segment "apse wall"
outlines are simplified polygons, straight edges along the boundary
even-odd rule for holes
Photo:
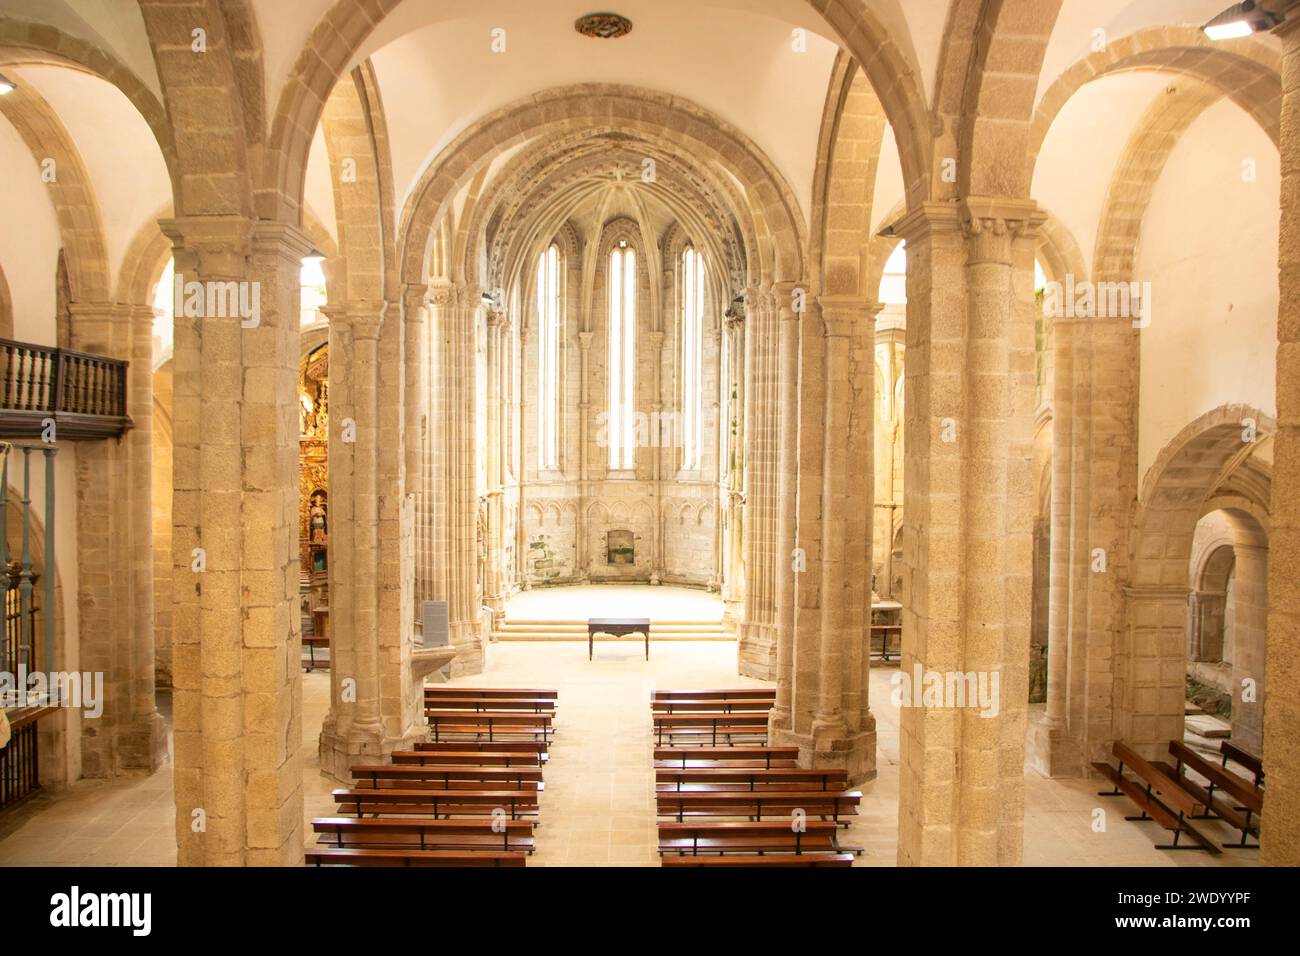
[[[522,370],[523,576],[530,587],[583,581],[645,583],[653,580],[709,587],[718,583],[718,541],[719,329],[715,296],[707,294],[702,350],[703,428],[701,467],[688,471],[679,469],[679,447],[639,446],[631,470],[611,470],[604,414],[608,408],[609,316],[608,260],[614,238],[622,235],[638,248],[637,282],[635,401],[641,437],[659,434],[658,422],[664,423],[664,434],[673,437],[680,421],[672,418],[679,386],[680,327],[676,254],[667,256],[653,294],[645,246],[634,226],[606,224],[595,255],[589,258],[566,248],[562,329],[558,469],[540,468],[538,460],[538,339],[535,331],[523,340]],[[583,336],[587,336],[587,426],[583,432]],[[584,277],[584,262],[594,263]]]
[[[1239,107],[1224,99],[1210,108],[1189,127],[1174,149],[1154,191],[1143,226],[1135,278],[1153,283],[1151,326],[1141,331],[1141,369],[1139,432],[1139,479],[1143,479],[1157,454],[1184,426],[1221,404],[1244,403],[1275,416],[1275,366],[1278,301],[1277,255],[1280,182],[1278,152],[1268,137]]]

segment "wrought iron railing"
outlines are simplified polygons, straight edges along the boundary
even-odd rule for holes
[[[0,752],[0,811],[5,809],[29,796],[39,788],[39,753],[37,720],[24,718],[14,724],[10,741]]]
[[[42,434],[46,418],[54,420],[59,437],[75,439],[108,437],[120,434],[132,424],[127,412],[127,362],[70,350],[0,339],[0,434],[13,437],[34,437]]]

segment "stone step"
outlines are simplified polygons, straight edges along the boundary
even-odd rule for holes
[[[1186,718],[1186,725],[1189,730],[1201,737],[1208,739],[1219,739],[1231,737],[1231,728],[1229,724],[1218,718],[1207,714],[1191,715]]]
[[[1185,716],[1203,715],[1205,712],[1201,707],[1190,701],[1185,701]]]
[[[491,632],[494,641],[586,641],[586,620],[508,620]],[[735,635],[718,620],[656,620],[650,619],[650,639],[658,641],[724,641],[735,640]]]

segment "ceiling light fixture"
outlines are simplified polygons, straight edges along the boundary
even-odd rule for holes
[[[13,91],[16,87],[14,83],[6,77],[0,74],[0,96],[5,95]]]
[[[586,14],[578,18],[574,24],[575,30],[584,36],[601,39],[614,39],[624,36],[632,30],[632,22],[619,14],[604,12]]]
[[[1281,21],[1281,17],[1271,11],[1265,10],[1257,0],[1243,0],[1220,13],[1205,24],[1201,29],[1209,39],[1217,41],[1242,38],[1257,32],[1266,32],[1277,26]]]

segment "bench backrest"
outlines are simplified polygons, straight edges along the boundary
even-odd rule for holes
[[[1249,809],[1257,813],[1262,811],[1263,797],[1262,791],[1251,783],[1228,771],[1207,761],[1180,741],[1170,741],[1169,752],[1177,760],[1212,782],[1215,786],[1229,794]]]
[[[1112,754],[1160,795],[1161,801],[1177,812],[1192,816],[1196,814],[1197,800],[1175,781],[1121,741],[1114,741]]]
[[[1264,774],[1263,762],[1259,757],[1232,744],[1226,740],[1222,740],[1219,751],[1226,757],[1233,760],[1248,770],[1258,778],[1262,778]]]

